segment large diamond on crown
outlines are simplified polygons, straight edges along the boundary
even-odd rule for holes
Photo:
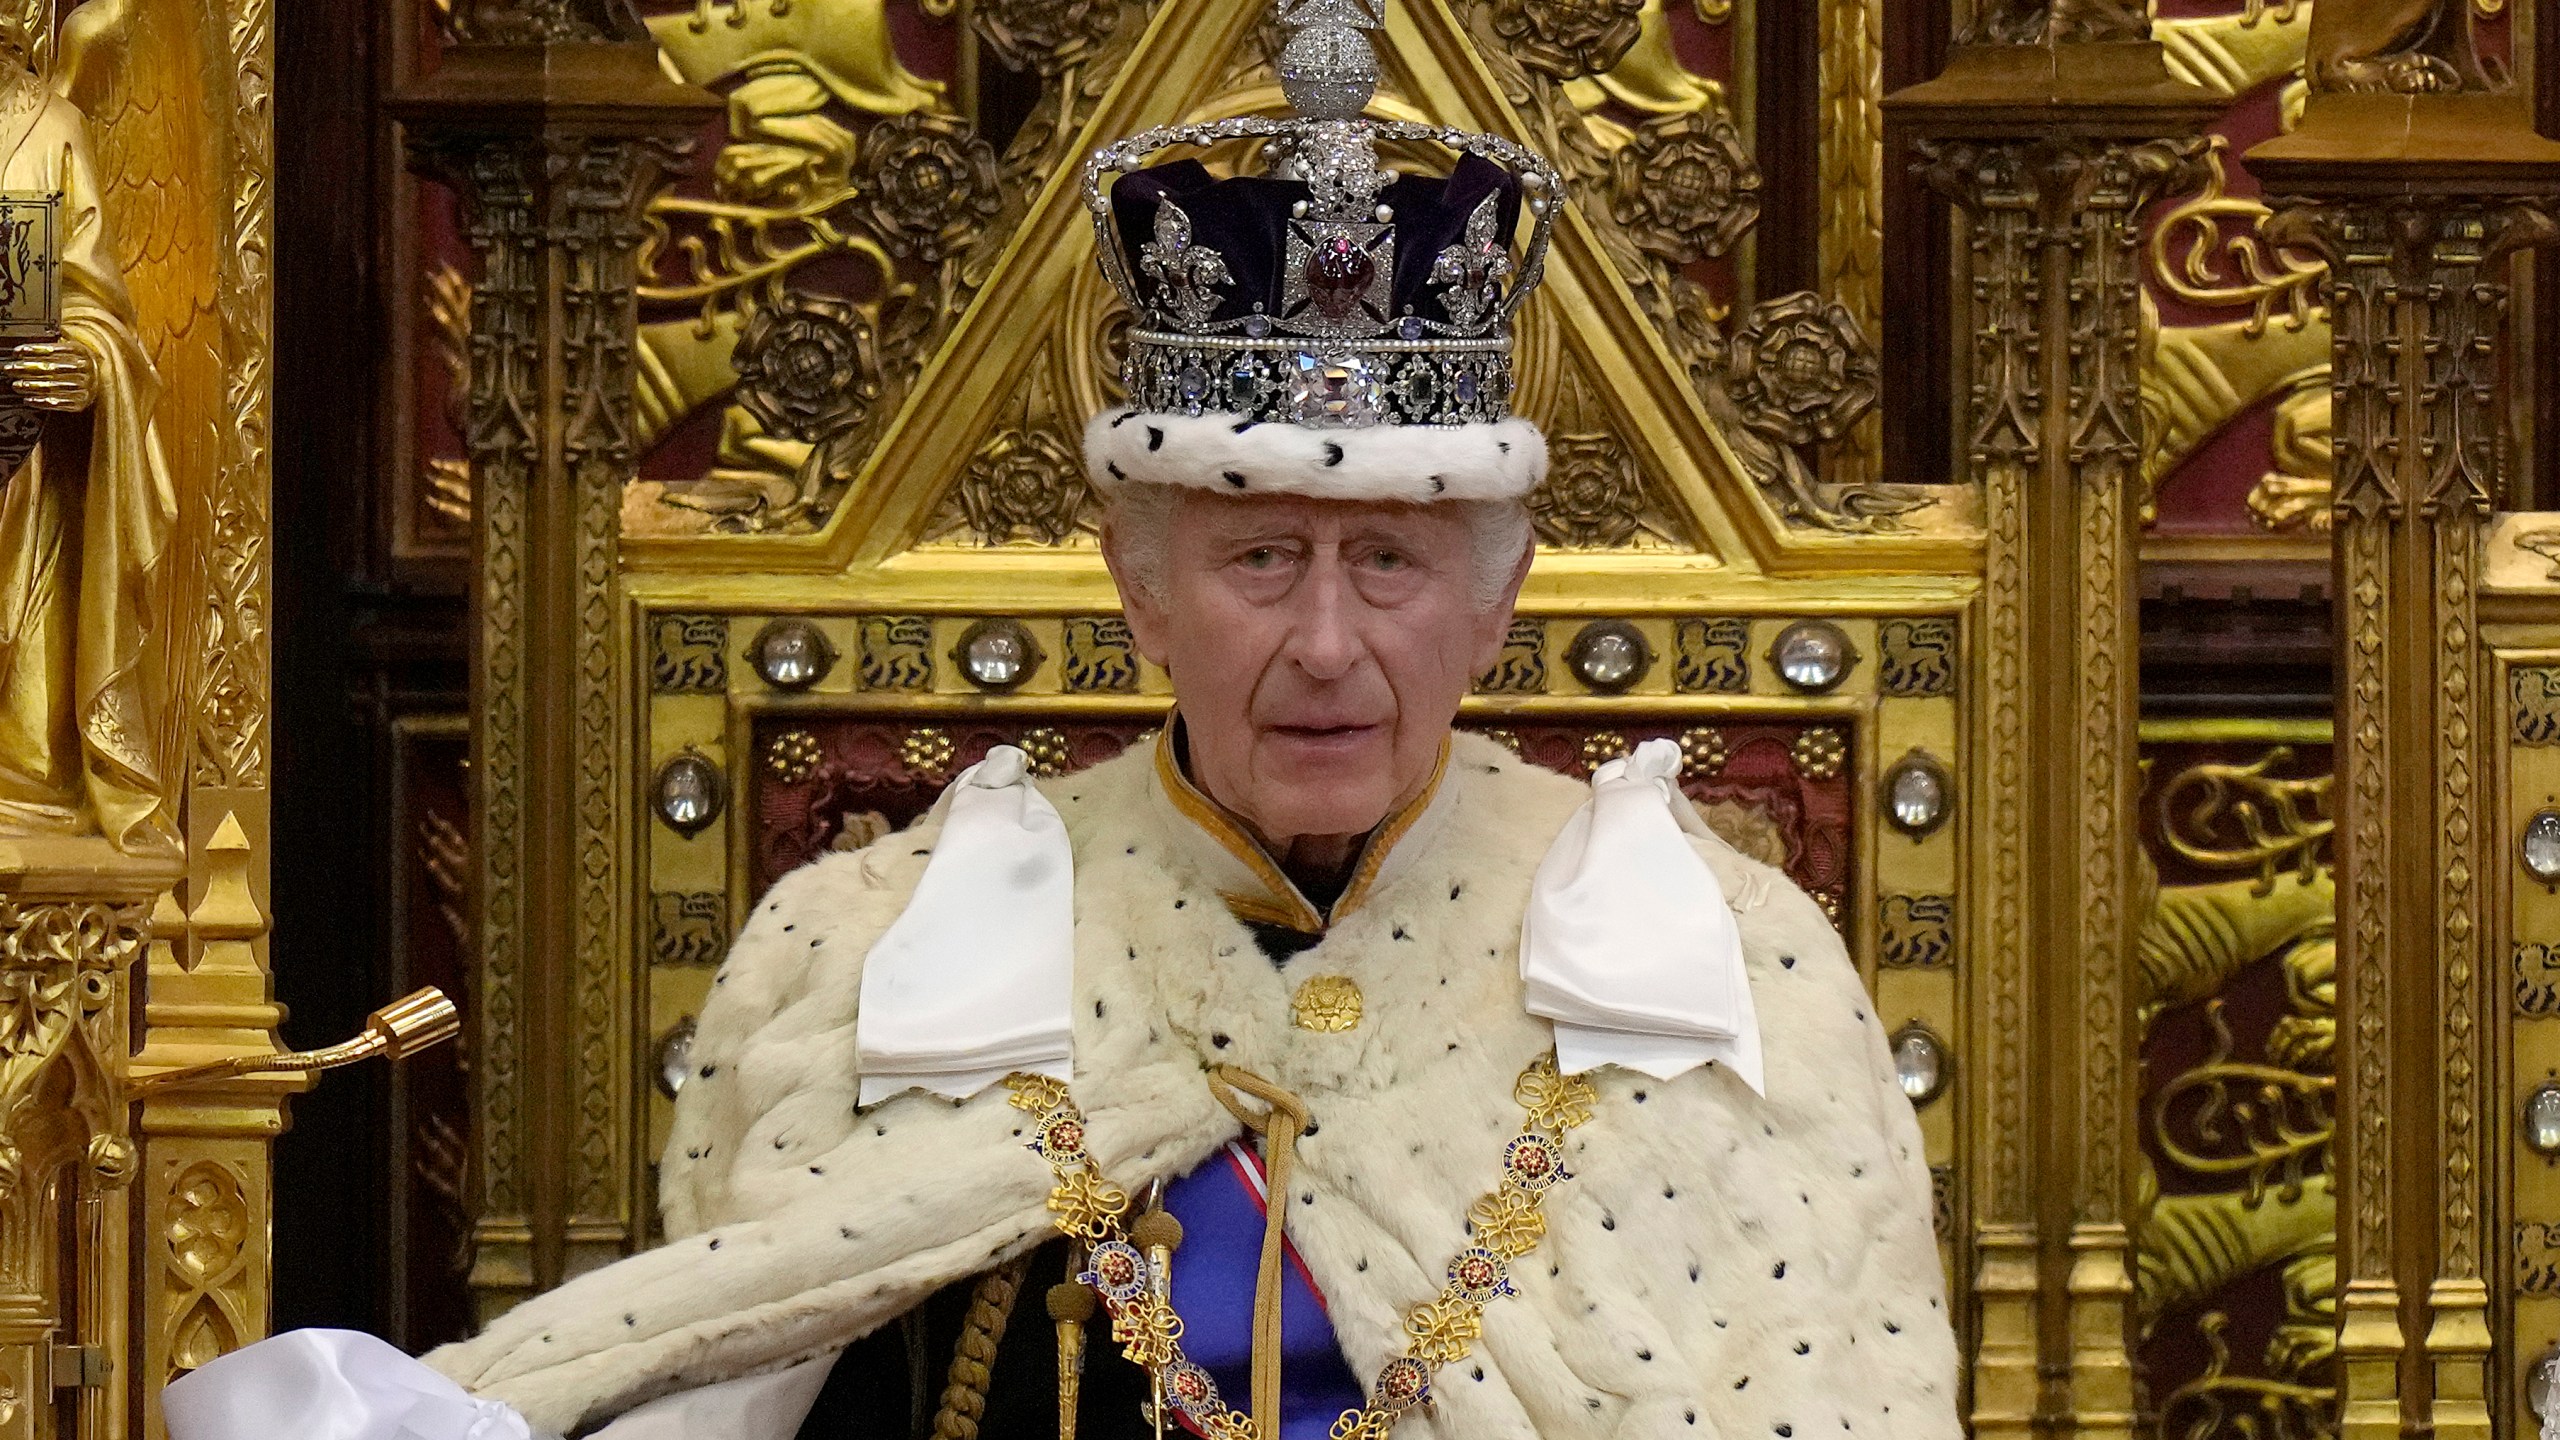
[[[1366,361],[1355,355],[1323,355],[1301,352],[1294,356],[1287,373],[1287,400],[1292,420],[1301,425],[1324,428],[1365,428],[1383,424],[1388,414],[1381,383]]]

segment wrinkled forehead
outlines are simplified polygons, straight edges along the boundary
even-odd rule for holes
[[[1319,540],[1387,536],[1410,546],[1465,545],[1469,519],[1457,503],[1418,504],[1335,500],[1286,495],[1228,496],[1205,490],[1185,490],[1174,500],[1176,530],[1182,537],[1212,542],[1234,539],[1286,537]]]

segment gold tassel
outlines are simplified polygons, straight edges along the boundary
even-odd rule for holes
[[[1167,1307],[1171,1305],[1171,1257],[1182,1241],[1183,1231],[1179,1220],[1160,1208],[1164,1187],[1160,1181],[1150,1192],[1149,1210],[1132,1227],[1131,1238],[1146,1256],[1156,1299]],[[1164,1434],[1166,1398],[1161,1369],[1151,1372],[1151,1400],[1155,1432],[1159,1438]]]
[[[1075,1440],[1078,1420],[1086,1327],[1096,1310],[1097,1300],[1090,1288],[1073,1278],[1083,1266],[1071,1249],[1068,1264],[1069,1279],[1048,1289],[1047,1309],[1056,1329],[1059,1440]]]

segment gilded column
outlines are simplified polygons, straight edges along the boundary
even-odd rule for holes
[[[2274,236],[2324,255],[2333,332],[2335,586],[2339,608],[2339,1150],[2343,1433],[2356,1440],[2425,1428],[2444,1438],[2491,1433],[2492,1277],[2512,1273],[2497,1231],[2495,1041],[2499,1009],[2493,938],[2499,845],[2489,795],[2501,709],[2487,685],[2478,595],[2487,528],[2504,495],[2513,446],[2497,382],[2506,350],[2507,257],[2552,237],[2550,199],[2560,192],[2560,146],[2537,137],[2519,98],[2489,92],[2458,24],[2425,36],[2313,35],[2315,95],[2300,128],[2247,157],[2280,209]],[[2392,76],[2427,77],[2442,93],[2402,94]]]
[[[1987,5],[1941,77],[1888,101],[1923,139],[1924,175],[1967,216],[1969,464],[1986,502],[1985,681],[1992,697],[1981,805],[1988,925],[1976,974],[1993,1021],[1972,1122],[1978,1173],[1974,1431],[1983,1435],[2130,1436],[2135,1426],[2127,1231],[2136,1075],[2127,985],[2134,938],[2137,675],[2133,517],[2139,468],[2137,217],[2151,201],[2183,184],[2200,152],[2211,99],[2170,79],[2137,7]],[[2068,660],[2068,674],[2028,674],[2028,656]]]
[[[623,903],[629,759],[618,652],[617,538],[623,489],[633,472],[634,335],[641,212],[666,166],[718,102],[664,78],[653,48],[604,12],[592,21],[561,5],[487,6],[461,26],[467,42],[454,48],[424,88],[401,98],[415,164],[459,192],[476,257],[466,435],[475,493],[473,712],[478,960],[474,1019],[476,1259],[471,1281],[484,1316],[636,1248],[645,1209],[631,1123],[636,949]]]

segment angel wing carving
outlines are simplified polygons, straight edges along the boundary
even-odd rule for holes
[[[172,717],[193,714],[192,677],[212,626],[237,622],[236,617],[209,614],[188,598],[205,593],[192,579],[218,560],[208,554],[213,480],[222,459],[225,365],[218,277],[229,196],[222,127],[232,110],[225,49],[209,30],[215,8],[183,0],[86,0],[63,21],[51,74],[55,89],[88,118],[111,247],[134,301],[141,338],[162,383],[154,420],[178,491],[179,515],[170,555],[167,612],[158,618],[168,669],[161,689]],[[163,745],[163,775],[184,774],[187,738],[172,734]]]

